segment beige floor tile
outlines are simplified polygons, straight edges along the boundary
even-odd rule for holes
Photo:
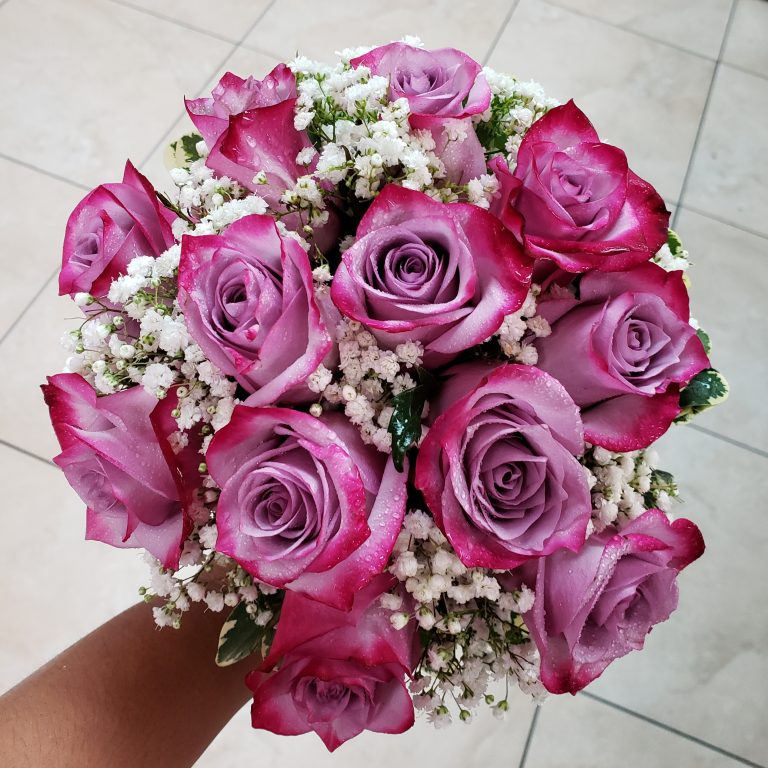
[[[269,4],[269,0],[229,0],[219,7],[208,0],[163,0],[159,3],[155,0],[127,0],[123,4],[136,6],[208,32],[223,36],[235,42],[239,41],[253,23],[257,21]]]
[[[768,122],[768,81],[764,78],[743,72],[724,65],[719,68],[690,175],[688,189],[682,202],[724,219],[768,235],[768,220],[765,215],[768,204],[768,187],[765,182],[768,175],[768,156],[765,151],[766,129]]]
[[[2,376],[0,376],[0,402],[10,403],[14,406],[0,409],[0,438],[47,459],[51,458],[59,452],[59,447],[53,432],[39,386],[45,382],[45,377],[61,371],[67,355],[59,344],[64,333],[78,326],[80,311],[69,298],[56,296],[56,281],[51,279],[11,332],[0,345],[0,358],[4,360]]]
[[[764,316],[765,298],[768,294],[768,239],[758,237],[683,209],[677,227],[694,263],[689,274],[691,281],[692,312],[711,337],[713,346],[711,359],[714,366],[723,372],[731,386],[731,396],[724,404],[701,415],[695,423],[761,449],[768,450],[768,404],[764,395],[764,382],[768,380],[768,330]]]
[[[765,500],[768,493],[768,460],[686,427],[676,427],[660,441],[661,465],[676,475],[685,504],[675,512],[698,523],[708,547],[703,556],[680,576],[680,605],[669,621],[656,627],[646,642],[646,648],[617,661],[588,690],[753,761],[763,762],[768,754],[768,700],[765,694],[765,682],[768,678],[768,614],[766,610],[765,585],[768,580],[768,530],[765,525]]]
[[[291,768],[308,765],[318,768],[390,768],[394,766],[435,766],[473,768],[489,766],[517,766],[521,757],[534,707],[527,698],[521,695],[510,697],[510,710],[505,721],[496,720],[486,708],[470,725],[456,722],[449,727],[438,731],[420,716],[411,731],[398,736],[365,733],[342,746],[331,755],[314,734],[292,737],[281,737],[262,731],[254,731],[250,725],[250,714],[247,706],[237,714],[197,763],[195,768],[217,768],[250,764],[258,758],[258,765]]]
[[[226,61],[197,94],[190,94],[190,96],[208,96],[224,73],[230,71],[244,78],[250,75],[259,78],[263,77],[277,65],[279,59],[245,48],[238,48]],[[147,159],[141,167],[142,172],[150,179],[157,189],[167,192],[172,186],[164,161],[164,154],[166,146],[180,136],[194,130],[194,126],[189,119],[186,113],[179,117],[174,125],[163,137],[158,147]]]
[[[479,60],[485,56],[511,5],[510,0],[469,0],[459,3],[448,0],[426,0],[416,3],[405,0],[362,0],[352,3],[336,0],[308,3],[297,0],[278,0],[244,42],[289,57],[296,53],[329,61],[337,49],[354,46],[379,44],[408,35],[417,35],[430,47],[458,47]]]
[[[542,706],[525,768],[643,768],[738,768],[739,763],[704,747],[700,746],[631,716],[579,695],[574,699],[567,697],[551,697]]]
[[[5,477],[13,479],[4,490],[4,510],[13,512],[3,515],[4,536],[12,545],[0,574],[0,613],[4,617],[0,650],[0,693],[13,685],[65,648],[111,617],[138,601],[137,588],[147,580],[147,569],[136,550],[116,550],[102,543],[84,541],[85,508],[59,470],[4,446],[0,446],[0,463]]]
[[[644,0],[640,2],[632,0],[549,0],[554,4],[601,19],[607,22],[711,58],[717,58],[727,22],[732,0]]]
[[[724,62],[744,68],[761,75],[768,77],[768,4],[763,0],[737,0],[737,5],[723,57]]]
[[[230,44],[105,0],[69,0],[65,3],[54,0],[15,0],[2,8],[0,36],[0,99],[5,117],[0,126],[0,142],[4,153],[85,184],[95,185],[121,174],[126,156],[140,162],[177,115],[185,93],[196,91],[231,49]]]
[[[666,199],[678,199],[714,65],[706,60],[536,0],[521,0],[490,60],[490,65],[524,80],[533,79],[541,83],[550,95],[563,101],[573,98],[592,120],[604,141],[618,145],[626,151],[632,169],[655,186]]]
[[[2,274],[2,287],[0,305],[0,339],[32,299],[60,262],[61,248],[66,221],[72,209],[85,192],[72,185],[46,176],[17,164],[0,158],[0,257],[0,270]],[[40,206],[28,204],[30,200],[39,200],[45,207],[45,215],[41,215]]]

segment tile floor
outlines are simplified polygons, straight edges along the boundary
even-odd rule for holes
[[[733,385],[729,404],[662,439],[666,464],[680,476],[687,515],[700,523],[708,542],[708,555],[683,576],[680,608],[673,621],[654,630],[645,652],[619,661],[582,696],[551,701],[538,711],[521,699],[503,725],[485,716],[470,729],[457,725],[437,739],[423,722],[401,739],[368,735],[329,757],[314,738],[279,739],[250,731],[246,710],[233,720],[198,763],[213,768],[259,760],[264,766],[386,764],[423,758],[445,766],[678,768],[768,766],[768,603],[765,599],[768,477],[767,330],[761,316],[768,287],[768,167],[764,150],[768,120],[768,2],[764,0],[464,0],[374,0],[307,2],[293,0],[91,0],[0,0],[0,268],[0,468],[8,479],[2,522],[13,543],[0,574],[0,690],[10,686],[59,650],[133,601],[144,570],[135,554],[81,541],[82,506],[48,459],[57,451],[37,385],[63,362],[57,340],[75,313],[67,301],[56,297],[54,274],[66,216],[87,187],[120,177],[125,156],[130,156],[159,186],[164,183],[160,148],[186,125],[180,96],[206,93],[223,70],[264,75],[278,55],[328,55],[337,47],[418,33],[430,46],[452,45],[520,78],[536,78],[557,98],[575,97],[606,138],[626,148],[633,168],[657,185],[675,212],[675,222],[696,263],[692,289],[695,312],[715,342],[715,359]],[[35,583],[57,584],[56,590],[40,590]]]

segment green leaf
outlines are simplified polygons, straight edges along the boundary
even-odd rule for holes
[[[266,626],[259,626],[246,609],[246,603],[239,603],[232,611],[221,629],[216,657],[216,664],[221,667],[228,666],[237,662],[258,650],[265,654],[274,635],[274,626],[272,621]]]
[[[392,456],[394,465],[399,472],[403,472],[403,461],[406,454],[417,442],[421,436],[421,418],[424,405],[435,386],[434,378],[424,368],[417,368],[418,385],[399,394],[394,396],[392,402],[393,412],[389,422],[388,431],[392,436]]]
[[[670,229],[669,228],[668,233],[667,244],[671,252],[675,256],[682,254],[683,248],[682,241],[676,232]]]
[[[699,328],[696,332],[704,347],[706,354],[709,355],[711,351],[711,341],[709,336],[703,329]]]
[[[682,408],[695,408],[710,407],[725,400],[728,394],[729,388],[726,380],[716,369],[706,369],[695,376],[682,391],[680,397],[680,404]]]
[[[167,168],[171,169],[178,167],[186,168],[192,163],[201,158],[197,150],[197,145],[202,139],[201,135],[193,132],[182,136],[167,146],[164,159]]]

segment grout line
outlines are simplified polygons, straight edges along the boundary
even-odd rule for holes
[[[53,467],[57,466],[52,461],[44,458],[28,450],[13,444],[1,438],[0,439],[0,445],[6,447],[45,464],[46,466]]]
[[[763,80],[768,80],[768,74],[762,73],[725,60],[720,63],[724,66],[738,71],[742,73],[756,77]]]
[[[752,768],[766,768],[761,764],[757,763],[683,731],[609,700],[583,690],[580,695],[655,726],[731,759]]]
[[[486,66],[504,32],[506,29],[515,11],[519,4],[520,0],[513,0],[513,1],[504,19],[496,33],[493,39],[490,47],[482,61],[482,66]]]
[[[518,768],[525,768],[536,728],[541,709],[541,706],[537,705],[536,704],[535,709],[529,728]]]
[[[764,458],[768,458],[768,451],[752,446],[748,444],[696,424],[686,424],[685,426],[696,431],[727,443]]]
[[[92,187],[60,175],[30,163],[8,155],[0,151],[0,158],[16,164],[59,181],[69,184],[83,190],[90,191]]]
[[[703,132],[703,128],[721,64],[722,57],[729,35],[737,4],[737,0],[732,0],[723,35],[707,93],[696,132],[678,197],[682,207],[685,203],[685,197],[700,140]],[[670,228],[675,229],[679,215],[680,207],[677,207]]]
[[[277,0],[271,0],[254,21],[244,32],[239,41],[235,42],[228,53],[221,61],[196,91],[194,97],[198,97],[198,92],[202,91],[206,85],[236,52],[242,43],[255,28],[274,5]],[[141,162],[139,167],[143,168],[146,164],[161,147],[167,135],[179,119],[181,119],[186,112],[182,111],[177,116],[143,160]]]
[[[571,7],[561,5],[555,0],[542,0],[546,4],[557,8],[564,11],[602,24],[613,28],[676,50],[689,55],[711,62],[716,61],[712,57],[686,48],[675,43],[660,39],[650,34],[638,31],[628,26],[620,25]]]
[[[688,204],[678,204],[678,208],[683,208],[689,211],[704,217],[739,230],[756,237],[764,239],[768,239],[768,232],[762,232],[711,213],[704,210]]]
[[[24,307],[0,338],[0,347],[11,334],[29,309],[43,292],[52,280],[55,278],[59,271],[59,267],[57,267],[48,277],[30,300]]]
[[[229,43],[236,46],[239,42],[218,33],[198,27],[183,20],[169,16],[149,8],[138,6],[126,0],[107,0],[115,4],[133,10],[176,25],[221,41]]]

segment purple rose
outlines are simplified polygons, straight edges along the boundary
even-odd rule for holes
[[[395,471],[393,463],[371,446],[363,444],[359,432],[342,414],[330,413],[319,419],[294,409],[237,407],[229,424],[216,434],[206,454],[209,471],[222,490],[217,507],[218,551],[228,554],[262,582],[299,593],[347,611],[356,592],[384,569],[403,521],[406,496],[406,474]]]
[[[558,382],[536,368],[518,365],[503,365],[495,369],[484,363],[467,363],[450,370],[440,393],[430,407],[431,426],[418,452],[414,485],[421,490],[434,519],[466,566],[505,569],[565,547],[576,550],[583,545],[591,509],[590,493],[582,466],[577,459],[584,449],[581,420],[575,404]]]
[[[280,235],[272,217],[251,214],[233,223],[221,235],[185,236],[182,241],[179,275],[179,299],[190,333],[209,359],[225,373],[233,376],[251,395],[247,401],[252,405],[267,405],[312,395],[302,385],[332,349],[332,341],[315,298],[309,258],[299,243],[290,237]]]
[[[414,723],[413,703],[403,683],[405,676],[411,674],[420,653],[415,620],[400,630],[394,629],[390,620],[392,613],[380,605],[380,597],[390,589],[395,581],[389,574],[382,573],[354,595],[354,602],[349,611],[341,611],[306,598],[294,592],[286,593],[269,655],[258,669],[247,676],[246,683],[253,690],[252,722],[254,727],[286,735],[315,731],[331,751],[364,730],[400,734]],[[279,671],[272,672],[279,661]]]
[[[86,538],[101,541],[117,547],[143,547],[169,568],[177,567],[187,524],[183,511],[184,502],[189,501],[200,479],[197,471],[199,441],[177,456],[171,449],[168,438],[177,428],[169,413],[176,403],[171,394],[160,402],[141,387],[135,387],[99,398],[89,383],[77,374],[60,374],[49,378],[42,388],[62,451],[53,461],[63,470],[69,483],[87,505]]]
[[[486,173],[484,150],[477,137],[471,119],[472,115],[483,113],[490,104],[491,92],[479,64],[461,51],[451,48],[445,48],[431,51],[401,43],[392,43],[375,49],[350,61],[352,66],[367,66],[373,74],[390,78],[390,99],[406,98],[410,108],[410,122],[413,128],[430,130],[436,143],[436,152],[445,165],[449,180],[460,184]]]
[[[512,208],[525,218],[525,246],[534,257],[555,260],[561,268],[571,272],[581,272],[596,268],[606,271],[622,270],[643,263],[653,256],[666,241],[669,218],[664,202],[655,189],[629,169],[625,153],[619,148],[600,142],[598,135],[584,114],[570,100],[566,105],[552,109],[528,130],[519,149],[513,175],[502,158],[495,158],[490,164],[501,184],[501,195],[491,209],[504,220]]]
[[[654,625],[666,620],[677,606],[678,594],[676,581],[678,572],[703,554],[704,544],[699,528],[684,518],[671,523],[662,511],[654,509],[646,512],[619,532],[608,529],[591,537],[579,552],[560,551],[521,568],[522,578],[535,588],[535,603],[524,619],[541,656],[541,680],[551,693],[576,693],[599,676],[612,661],[642,647],[646,636]]]
[[[442,204],[423,193],[388,184],[373,202],[359,224],[356,243],[346,251],[333,279],[331,297],[342,313],[367,325],[383,347],[392,348],[403,340],[421,341],[425,347],[425,363],[432,366],[451,360],[460,352],[484,341],[500,327],[504,316],[519,307],[525,299],[530,278],[530,264],[517,241],[494,216],[476,206],[462,203]]]
[[[125,272],[129,261],[138,256],[158,256],[174,244],[171,224],[176,217],[161,205],[150,182],[127,161],[122,183],[101,185],[88,194],[75,208],[67,223],[63,251],[62,266],[59,277],[59,295],[89,293],[100,298],[106,296],[112,281]]]
[[[647,263],[626,272],[591,272],[582,277],[578,286],[578,298],[541,300],[538,311],[552,326],[552,334],[535,342],[539,353],[538,366],[558,379],[581,408],[586,440],[614,451],[628,451],[644,448],[661,436],[679,413],[679,386],[710,365],[703,345],[690,324],[688,295],[681,272],[668,272],[653,263]]]

